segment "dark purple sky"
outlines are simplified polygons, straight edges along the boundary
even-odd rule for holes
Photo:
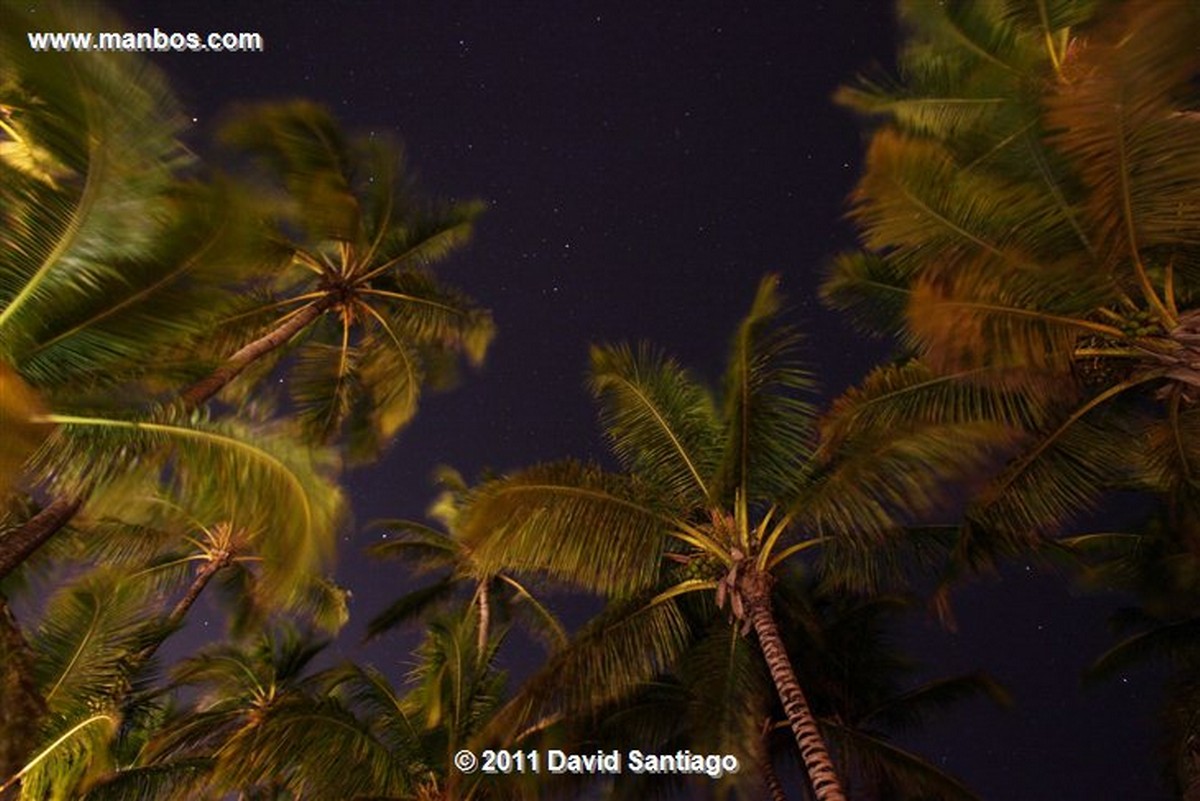
[[[132,30],[261,32],[266,53],[159,56],[204,136],[222,108],[236,100],[306,97],[328,104],[351,129],[401,135],[427,190],[444,196],[481,197],[491,204],[473,245],[439,272],[494,310],[500,333],[486,367],[449,394],[428,396],[418,420],[382,463],[351,475],[350,486],[359,523],[378,517],[420,517],[432,494],[428,476],[436,463],[453,464],[470,477],[486,466],[503,470],[558,456],[602,457],[593,410],[582,385],[588,342],[648,338],[712,379],[717,376],[732,327],[747,307],[761,273],[778,270],[809,339],[814,366],[829,394],[852,383],[882,351],[860,339],[812,300],[820,269],[830,256],[854,242],[843,216],[845,197],[859,171],[864,137],[856,121],[828,101],[836,85],[872,63],[890,64],[896,34],[890,3],[837,0],[828,3],[540,2],[150,2],[117,2]],[[904,632],[907,644],[934,676],[986,668],[1013,691],[1017,705],[999,713],[985,703],[967,705],[931,726],[912,742],[990,801],[1163,800],[1152,753],[1159,678],[1149,672],[1084,690],[1079,671],[1111,643],[1105,620],[1117,601],[1074,593],[1066,581],[1032,575],[1019,563],[998,578],[959,591],[957,635],[917,619]],[[373,661],[399,681],[413,639],[391,638],[365,649],[356,644],[363,622],[406,586],[398,569],[360,556],[371,536],[357,532],[344,541],[338,577],[354,591],[354,620],[338,648],[348,657]]]

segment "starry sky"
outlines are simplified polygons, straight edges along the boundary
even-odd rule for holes
[[[863,341],[813,299],[823,264],[855,240],[844,216],[846,196],[858,174],[865,136],[858,122],[828,99],[837,85],[872,64],[890,65],[897,35],[890,3],[851,0],[762,3],[537,0],[523,4],[428,0],[296,3],[123,0],[114,4],[132,30],[261,32],[266,52],[245,54],[164,54],[157,57],[195,120],[194,143],[202,152],[222,109],[235,101],[305,97],[327,104],[351,130],[400,136],[427,192],[444,197],[482,198],[490,205],[471,246],[438,271],[494,311],[500,333],[485,367],[451,392],[427,396],[418,420],[380,464],[354,472],[348,479],[358,525],[343,541],[337,577],[353,591],[353,622],[336,647],[346,657],[375,663],[399,681],[416,634],[360,645],[363,622],[395,596],[406,580],[394,565],[372,562],[360,550],[379,534],[362,531],[362,523],[378,517],[420,517],[433,494],[429,475],[436,464],[449,463],[468,476],[565,456],[603,459],[604,451],[583,382],[588,343],[647,339],[715,381],[734,325],[747,308],[760,275],[779,271],[827,398],[853,383],[887,347]],[[1149,669],[1097,687],[1082,687],[1079,672],[1112,642],[1105,619],[1125,598],[1081,593],[1062,578],[1040,576],[1019,562],[956,593],[959,631],[949,633],[919,616],[906,623],[901,640],[933,677],[985,668],[1013,691],[1016,706],[1002,711],[985,702],[966,704],[904,742],[960,777],[988,801],[1091,801],[1098,798],[1158,800],[1154,721],[1162,676]],[[534,652],[509,655],[528,667]]]

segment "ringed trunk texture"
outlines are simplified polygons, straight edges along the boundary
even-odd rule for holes
[[[266,334],[241,348],[209,375],[181,392],[178,397],[186,409],[193,409],[208,401],[257,360],[277,349],[289,341],[328,310],[333,305],[333,297],[312,303]],[[86,498],[60,498],[55,499],[42,511],[0,541],[0,581],[7,576],[67,524],[79,510]]]
[[[771,801],[788,801],[786,793],[779,777],[775,769],[769,754],[764,754],[761,767],[762,775],[765,784]]]
[[[798,745],[815,797],[817,801],[848,801],[819,728],[797,679],[773,615],[770,596],[772,581],[770,574],[752,570],[744,574],[738,584],[747,607],[747,613],[758,637],[760,647]]]

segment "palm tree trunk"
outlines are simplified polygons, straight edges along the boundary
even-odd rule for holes
[[[479,612],[477,642],[477,665],[482,666],[489,636],[490,620],[491,611],[490,607],[489,588],[490,579],[486,577],[479,583],[478,594]]]
[[[0,580],[6,577],[71,520],[83,504],[84,496],[76,497],[58,497],[23,524],[6,535],[0,542]]]
[[[184,390],[179,396],[185,407],[190,409],[200,406],[218,393],[257,360],[274,351],[289,341],[328,310],[336,299],[332,295],[316,301],[302,308],[284,322],[260,338],[245,345],[226,360],[224,364],[209,375]]]
[[[178,397],[186,409],[193,409],[201,405],[218,393],[254,362],[285,344],[330,308],[334,300],[331,296],[308,305],[263,336],[241,348],[209,375],[181,392]],[[86,498],[82,496],[75,498],[56,498],[40,512],[24,524],[0,540],[0,580],[5,578],[67,524],[76,514]]]
[[[172,631],[182,623],[190,609],[216,574],[223,568],[229,564],[233,557],[232,552],[222,552],[205,562],[192,581],[186,593],[175,605],[165,621],[166,627]],[[151,658],[165,639],[160,638],[134,656],[132,660],[130,673],[134,672],[138,667]]]
[[[770,596],[772,577],[767,573],[748,569],[739,582],[739,588],[746,603],[747,612],[758,638],[760,647],[798,745],[811,784],[817,801],[846,801],[846,796],[819,728],[797,679],[774,618]]]
[[[761,766],[762,776],[767,788],[771,801],[788,801],[787,796],[781,781],[775,769],[769,753],[764,754]]]
[[[21,769],[29,755],[29,750],[35,740],[42,717],[45,712],[45,704],[33,681],[33,655],[3,596],[0,596],[0,785],[7,781]],[[20,792],[20,782],[14,782],[0,793],[0,801],[9,801],[18,797]]]

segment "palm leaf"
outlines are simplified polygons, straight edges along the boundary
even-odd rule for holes
[[[601,409],[601,423],[617,456],[631,472],[664,489],[682,503],[701,505],[708,501],[711,490],[709,485],[718,455],[716,451],[719,429],[711,397],[688,373],[667,357],[644,346],[635,351],[625,346],[591,348],[590,388]]]
[[[989,270],[979,265],[941,280],[921,281],[912,290],[908,318],[909,332],[925,358],[936,371],[948,371],[986,367],[1041,371],[1065,371],[1071,364],[1075,343],[1084,336],[1098,336],[1109,341],[1123,339],[1121,329],[1090,319],[1094,310],[1112,302],[1111,287],[1072,268],[1060,270]]]
[[[1200,617],[1160,623],[1126,638],[1100,656],[1088,669],[1089,677],[1098,678],[1111,677],[1122,671],[1144,664],[1153,659],[1186,661],[1194,657],[1200,649]]]
[[[332,553],[332,540],[341,515],[342,497],[329,477],[334,466],[328,454],[300,445],[285,429],[249,426],[232,420],[213,422],[198,413],[183,417],[162,416],[157,419],[124,419],[111,417],[52,415],[46,418],[60,427],[34,459],[34,472],[53,476],[57,490],[70,490],[139,478],[143,487],[159,488],[160,470],[167,476],[166,492],[183,500],[196,516],[212,520],[233,519],[253,533],[255,547],[264,558],[265,575],[273,586],[284,592],[288,578],[301,573],[313,574]],[[125,453],[126,460],[96,460],[96,453]],[[96,504],[92,508],[97,515],[121,511]],[[120,503],[122,499],[109,496],[107,503]],[[227,487],[237,487],[239,491],[231,494]]]
[[[799,334],[781,322],[784,302],[778,290],[778,276],[768,275],[760,281],[752,306],[734,336],[724,382],[725,451],[721,467],[722,494],[726,500],[739,491],[745,502],[776,501],[794,492],[804,466],[811,456],[815,437],[815,409],[801,394],[813,392],[813,378],[798,360]]]
[[[829,307],[848,315],[855,327],[863,333],[877,337],[898,335],[903,331],[906,311],[911,293],[908,274],[896,268],[896,263],[886,257],[866,251],[856,251],[840,254],[830,265],[819,289],[821,300]]]
[[[880,782],[884,792],[890,792],[892,788],[904,788],[904,792],[937,801],[979,801],[978,797],[959,781],[928,761],[877,736],[830,720],[822,720],[822,727],[831,740],[847,751],[852,750],[856,761]]]
[[[444,605],[458,588],[459,582],[451,578],[445,578],[435,583],[404,594],[370,619],[366,628],[366,636],[368,640],[374,639],[405,624],[428,616],[431,611]]]
[[[163,801],[167,799],[181,799],[198,797],[201,786],[208,781],[213,765],[211,760],[206,758],[196,758],[143,766],[124,767],[106,776],[90,788],[82,797],[82,801]]]
[[[1189,88],[1199,64],[1193,45],[1200,22],[1191,8],[1173,3],[1130,3],[1111,15],[1065,65],[1065,80],[1058,83],[1048,102],[1047,120],[1054,132],[1054,144],[1071,159],[1087,189],[1088,220],[1107,249],[1106,264],[1128,257],[1137,271],[1144,256],[1138,249],[1167,244],[1196,244],[1196,231],[1200,229],[1200,206],[1188,188],[1200,177],[1200,149],[1194,144],[1196,120],[1176,107],[1176,98]]]
[[[878,542],[917,516],[933,511],[945,500],[952,482],[980,473],[1009,441],[1009,433],[990,423],[970,423],[954,425],[925,426],[896,431],[885,440],[870,435],[845,443],[829,466],[815,476],[794,501],[789,514],[800,530],[811,536],[830,536],[858,542]]]
[[[523,684],[518,692],[497,714],[488,731],[489,735],[507,741],[534,722],[562,714],[577,714],[598,709],[631,693],[659,673],[667,670],[681,654],[688,638],[687,627],[675,602],[670,600],[648,605],[635,599],[611,607],[584,626],[566,648],[554,654],[538,672]]]
[[[1053,394],[1011,391],[999,387],[1012,379],[1009,372],[989,366],[949,373],[934,372],[921,360],[913,359],[878,366],[859,383],[834,401],[821,423],[823,449],[836,449],[844,440],[876,433],[881,435],[906,425],[951,424],[986,422],[1022,430],[1035,427],[1045,421],[1049,413]]]
[[[671,520],[660,513],[655,500],[635,481],[575,462],[560,462],[530,468],[483,485],[476,491],[460,525],[465,541],[471,546],[478,568],[486,575],[508,570],[541,573],[582,588],[603,593],[627,594],[651,585],[658,575],[658,561]]]

